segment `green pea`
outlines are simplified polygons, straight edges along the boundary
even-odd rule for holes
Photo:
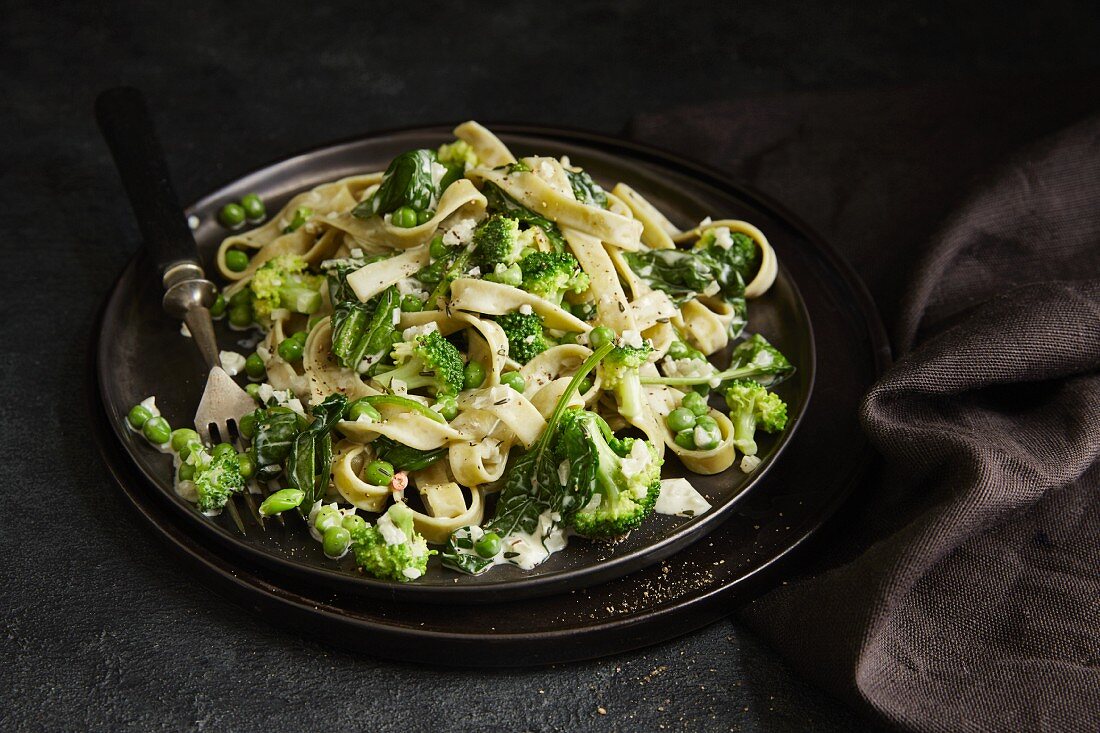
[[[364,518],[356,514],[345,515],[340,525],[350,532],[352,532],[363,529],[367,524]]]
[[[454,419],[458,413],[458,407],[456,399],[450,395],[443,395],[438,398],[437,403],[439,414],[445,419],[449,421]]]
[[[292,363],[300,361],[303,355],[303,341],[292,336],[281,341],[277,348],[278,355],[287,362]]]
[[[499,554],[501,547],[501,538],[496,532],[488,532],[474,544],[474,549],[477,554],[484,558],[492,558]]]
[[[234,293],[228,300],[228,306],[230,309],[242,306],[242,305],[251,307],[251,302],[250,293],[248,288],[242,288]]]
[[[681,341],[673,341],[670,345],[667,352],[668,355],[675,359],[689,358],[691,353],[690,349],[686,344]]]
[[[238,424],[239,431],[242,436],[247,439],[251,439],[254,435],[256,422],[256,417],[254,413],[248,413],[242,416]],[[249,386],[253,386],[251,383]]]
[[[223,442],[216,445],[211,452],[212,457],[216,458],[226,454],[235,454],[237,450],[229,443]]]
[[[677,432],[687,430],[696,426],[696,416],[691,410],[685,407],[681,407],[673,410],[666,416],[666,422],[670,430]]]
[[[594,350],[599,348],[605,344],[614,341],[615,337],[615,333],[611,328],[604,326],[600,326],[593,329],[589,334],[589,343]]]
[[[582,395],[588,392],[592,387],[592,382],[591,378],[586,376],[581,381],[578,386],[578,394]]]
[[[439,259],[445,257],[449,251],[449,247],[444,242],[442,236],[436,235],[431,241],[429,247],[429,253],[432,259]]]
[[[196,442],[200,440],[198,433],[192,429],[186,428],[180,428],[171,432],[171,448],[178,453],[184,449],[190,442]]]
[[[525,380],[522,374],[516,371],[510,371],[502,374],[500,378],[502,383],[510,387],[519,393],[523,393],[525,389]]]
[[[417,225],[422,225],[426,223],[432,219],[434,215],[434,211],[426,210],[417,211],[416,218]]]
[[[415,210],[407,206],[402,206],[391,213],[391,223],[395,226],[403,228],[411,228],[416,226],[417,218],[417,214]]]
[[[714,418],[707,416],[700,416],[696,422],[696,426],[708,430],[718,431],[718,426],[717,422]]]
[[[250,305],[246,305],[240,306],[235,306],[230,308],[229,313],[229,321],[232,326],[241,329],[251,326],[253,321],[253,313]]]
[[[323,550],[326,556],[333,559],[338,558],[344,555],[350,545],[351,539],[349,531],[341,526],[333,526],[325,531],[323,537]]]
[[[158,445],[162,445],[170,441],[172,431],[169,424],[165,418],[158,416],[154,416],[149,418],[144,424],[142,428],[145,437],[152,443]]]
[[[381,421],[381,413],[363,397],[349,404],[347,411],[347,420],[354,421],[365,415],[374,421]]]
[[[694,437],[694,428],[692,428],[675,433],[674,442],[679,446],[688,450],[695,450],[696,448]]]
[[[367,465],[364,476],[368,483],[377,486],[384,486],[389,484],[394,475],[394,468],[392,464],[388,462],[380,460],[376,460]]]
[[[706,400],[703,395],[693,391],[686,394],[682,400],[682,406],[688,409],[695,415],[701,417],[706,415],[709,411],[709,407]]]
[[[231,229],[238,227],[243,224],[246,218],[245,210],[239,204],[233,203],[228,203],[219,211],[218,218],[222,225]]]
[[[248,479],[255,473],[255,463],[249,452],[238,453],[238,461],[242,478]]]
[[[246,393],[254,399],[259,401],[259,397],[260,385],[256,383],[249,383],[245,388]],[[247,438],[251,436],[246,435]],[[242,431],[243,433],[243,426]]]
[[[141,429],[152,416],[152,412],[143,405],[139,404],[133,407],[129,412],[127,418],[131,426],[136,429]]]
[[[180,481],[188,481],[192,480],[196,472],[196,468],[194,465],[187,463],[181,463],[178,470],[178,477]]]
[[[266,216],[266,210],[262,200],[258,194],[251,193],[242,197],[240,204],[248,221],[254,223],[261,221]]]
[[[484,366],[478,361],[472,360],[465,366],[464,375],[464,389],[474,389],[480,387],[484,382],[486,373]]]
[[[196,440],[197,441],[189,442],[182,447],[178,452],[179,459],[182,461],[187,461],[192,451],[193,446],[202,446],[201,442]]]
[[[327,532],[329,528],[339,526],[342,519],[341,513],[335,508],[331,506],[324,506],[318,512],[314,520],[314,526],[319,532],[323,533]]]
[[[271,516],[295,508],[301,504],[305,497],[304,491],[294,489],[282,489],[271,494],[262,502],[259,508],[259,513],[263,516]]]
[[[259,380],[263,379],[266,374],[266,368],[262,358],[255,352],[246,357],[245,370],[250,379]]]
[[[225,257],[225,263],[227,268],[234,272],[243,272],[249,266],[249,256],[243,251],[234,249],[226,252]]]
[[[424,304],[422,300],[413,294],[410,293],[402,296],[400,303],[400,309],[404,312],[419,312],[423,310]]]
[[[219,292],[215,300],[214,304],[210,307],[209,312],[213,318],[219,318],[225,315],[227,308],[227,302],[223,294]]]
[[[697,449],[702,450],[711,450],[717,447],[721,441],[721,433],[716,421],[712,418],[708,417],[702,417],[698,419],[694,433],[694,437]]]
[[[575,332],[565,332],[559,340],[559,344],[576,344],[579,334]]]

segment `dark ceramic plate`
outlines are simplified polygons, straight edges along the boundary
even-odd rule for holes
[[[797,226],[737,188],[725,186],[652,151],[595,136],[517,126],[494,127],[515,153],[567,154],[605,184],[624,181],[648,197],[678,225],[687,228],[706,216],[747,219],[767,233],[780,261],[777,283],[764,297],[751,302],[749,331],[762,333],[794,361],[799,371],[777,390],[788,402],[792,419],[783,435],[761,441],[762,465],[750,476],[734,468],[713,477],[688,475],[715,508],[697,519],[656,516],[615,546],[577,540],[531,572],[506,566],[474,578],[443,569],[434,558],[427,574],[416,582],[401,584],[376,580],[354,572],[350,557],[339,563],[326,559],[301,522],[292,518],[284,529],[270,522],[267,534],[255,528],[242,537],[226,513],[214,520],[204,517],[172,491],[171,462],[123,425],[129,407],[152,393],[172,426],[189,426],[203,388],[204,369],[194,344],[179,335],[179,325],[160,310],[161,286],[140,257],[127,267],[106,304],[97,355],[97,376],[107,416],[119,441],[182,527],[261,566],[335,592],[434,602],[498,602],[579,589],[617,578],[667,558],[717,528],[742,501],[764,486],[765,478],[799,427],[813,388],[816,353],[812,321],[829,315],[809,312],[792,275],[791,262],[804,255],[808,239]],[[412,148],[433,147],[450,138],[448,128],[428,128],[382,134],[325,147],[264,167],[203,198],[188,210],[202,220],[195,237],[208,262],[225,232],[215,221],[215,213],[223,203],[257,191],[274,212],[294,194],[316,184],[358,172],[382,169],[395,154]],[[245,352],[240,334],[221,328],[220,347]],[[685,475],[674,458],[666,465],[665,476]]]

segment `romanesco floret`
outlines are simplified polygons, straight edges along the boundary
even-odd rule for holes
[[[783,400],[773,393],[768,392],[761,384],[749,379],[732,380],[726,387],[724,393],[726,402],[734,428],[734,444],[744,455],[755,456],[758,450],[755,438],[757,428],[769,433],[783,431],[787,422],[787,405]]]
[[[437,553],[433,550],[429,550],[425,538],[416,531],[413,524],[413,512],[404,504],[399,502],[392,505],[373,525],[361,526],[351,532],[352,549],[358,566],[364,571],[378,578],[405,582],[417,579],[425,573],[429,557]]]
[[[304,314],[314,314],[322,304],[321,289],[326,281],[326,277],[307,272],[308,262],[295,255],[280,255],[269,260],[256,270],[249,284],[254,315],[261,323],[269,320],[273,310],[281,308]]]
[[[515,219],[496,215],[487,219],[478,226],[473,235],[473,260],[485,273],[493,269],[499,264],[506,266],[518,260],[521,247],[519,239],[519,222]]]
[[[589,276],[581,268],[573,255],[566,253],[536,252],[529,254],[520,261],[522,276],[522,289],[559,306],[567,290],[578,294],[589,288]]]
[[[526,314],[518,312],[514,312],[498,316],[497,322],[503,330],[507,338],[509,346],[509,356],[523,365],[542,352],[554,345],[547,336],[545,332],[542,317],[535,313]]]
[[[583,410],[568,411],[563,418],[562,445],[569,464],[569,485],[574,496],[583,503],[571,517],[573,529],[582,536],[594,538],[611,538],[623,535],[639,525],[652,511],[660,492],[660,471],[662,460],[650,442],[639,438],[616,438],[604,419],[595,413]]]
[[[457,140],[452,143],[442,145],[438,148],[437,155],[439,162],[461,165],[467,168],[475,167],[479,165],[479,160],[477,155],[473,148],[466,142],[462,140]]]
[[[598,368],[603,390],[611,390],[615,396],[620,414],[629,421],[635,419],[641,415],[645,402],[640,379],[639,369],[647,360],[653,349],[649,342],[641,342],[642,346],[624,345],[617,346],[601,363]]]
[[[426,387],[435,395],[456,394],[463,388],[464,368],[460,351],[436,330],[408,335],[412,338],[396,343],[391,354],[396,366],[392,369],[375,374],[374,379],[387,387],[391,387],[394,380],[400,380],[408,391]]]

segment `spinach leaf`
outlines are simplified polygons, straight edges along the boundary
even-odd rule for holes
[[[537,226],[542,229],[553,246],[556,252],[564,252],[566,248],[566,243],[563,235],[555,223],[526,208],[493,183],[486,183],[482,192],[485,196],[490,210],[498,212],[532,226]]]
[[[745,283],[750,281],[760,267],[760,251],[753,239],[742,232],[734,232],[730,234],[733,243],[731,247],[724,248],[715,243],[713,235],[709,236],[705,232],[693,251],[709,265],[724,297],[735,298],[743,295]]]
[[[376,451],[377,457],[392,464],[396,470],[415,471],[428,467],[446,455],[449,450],[446,446],[432,450],[424,451],[407,446],[385,436],[381,436],[371,443]]]
[[[678,306],[704,292],[715,280],[713,271],[709,262],[692,252],[674,249],[655,249],[624,253],[624,257],[632,270],[653,289],[665,292],[674,303]]]
[[[355,370],[368,355],[375,363],[385,356],[391,344],[390,337],[394,328],[394,311],[400,310],[400,294],[394,285],[366,303],[361,303],[353,292],[350,299],[338,300],[333,295],[334,311],[331,319],[332,333],[332,352],[341,366]]]
[[[432,164],[437,160],[434,150],[420,149],[402,153],[393,159],[384,174],[382,184],[372,196],[355,207],[352,211],[352,215],[361,219],[367,219],[374,215],[390,213],[403,206],[408,206],[419,211],[429,209],[433,198],[438,197],[439,192],[432,179]]]
[[[574,195],[578,201],[585,204],[597,206],[601,208],[607,208],[607,195],[603,188],[591,178],[587,172],[583,171],[575,172],[566,170]]]
[[[283,407],[260,408],[253,413],[255,423],[251,450],[253,460],[256,466],[256,476],[262,480],[269,480],[278,476],[282,470],[282,464],[291,451],[295,437],[304,425],[304,419],[288,408]]]
[[[316,501],[323,497],[330,475],[332,456],[332,446],[331,429],[342,417],[347,401],[346,395],[333,394],[311,410],[315,420],[295,436],[287,461],[286,469],[289,487],[305,492],[305,496],[298,510],[306,517]]]

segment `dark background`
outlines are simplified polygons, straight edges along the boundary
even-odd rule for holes
[[[839,731],[865,727],[858,715],[796,678],[768,646],[734,621],[724,621],[679,640],[615,658],[548,669],[460,672],[369,660],[283,632],[217,597],[178,568],[113,487],[88,433],[80,388],[95,309],[140,240],[90,111],[96,90],[123,82],[142,86],[151,100],[181,197],[188,201],[253,167],[304,147],[381,128],[469,118],[559,124],[614,133],[653,134],[675,148],[664,111],[681,105],[733,115],[740,104],[773,111],[736,128],[721,150],[686,152],[757,184],[813,223],[861,268],[889,323],[896,309],[905,275],[874,270],[874,248],[904,221],[891,246],[916,248],[942,213],[930,200],[1016,145],[1096,108],[1096,87],[1080,84],[1100,67],[1100,12],[1094,2],[1043,2],[1024,6],[858,2],[836,7],[804,2],[711,3],[255,3],[230,7],[223,2],[55,4],[0,3],[0,117],[6,348],[0,354],[8,398],[2,404],[0,555],[3,559],[0,729],[227,730],[371,728],[381,730],[728,730]],[[911,206],[880,214],[881,229],[861,238],[853,213],[878,207],[878,192],[917,170]],[[904,144],[915,135],[931,146],[959,146],[965,164],[920,171],[921,148]],[[846,117],[859,114],[877,133],[856,141],[845,130]]]

